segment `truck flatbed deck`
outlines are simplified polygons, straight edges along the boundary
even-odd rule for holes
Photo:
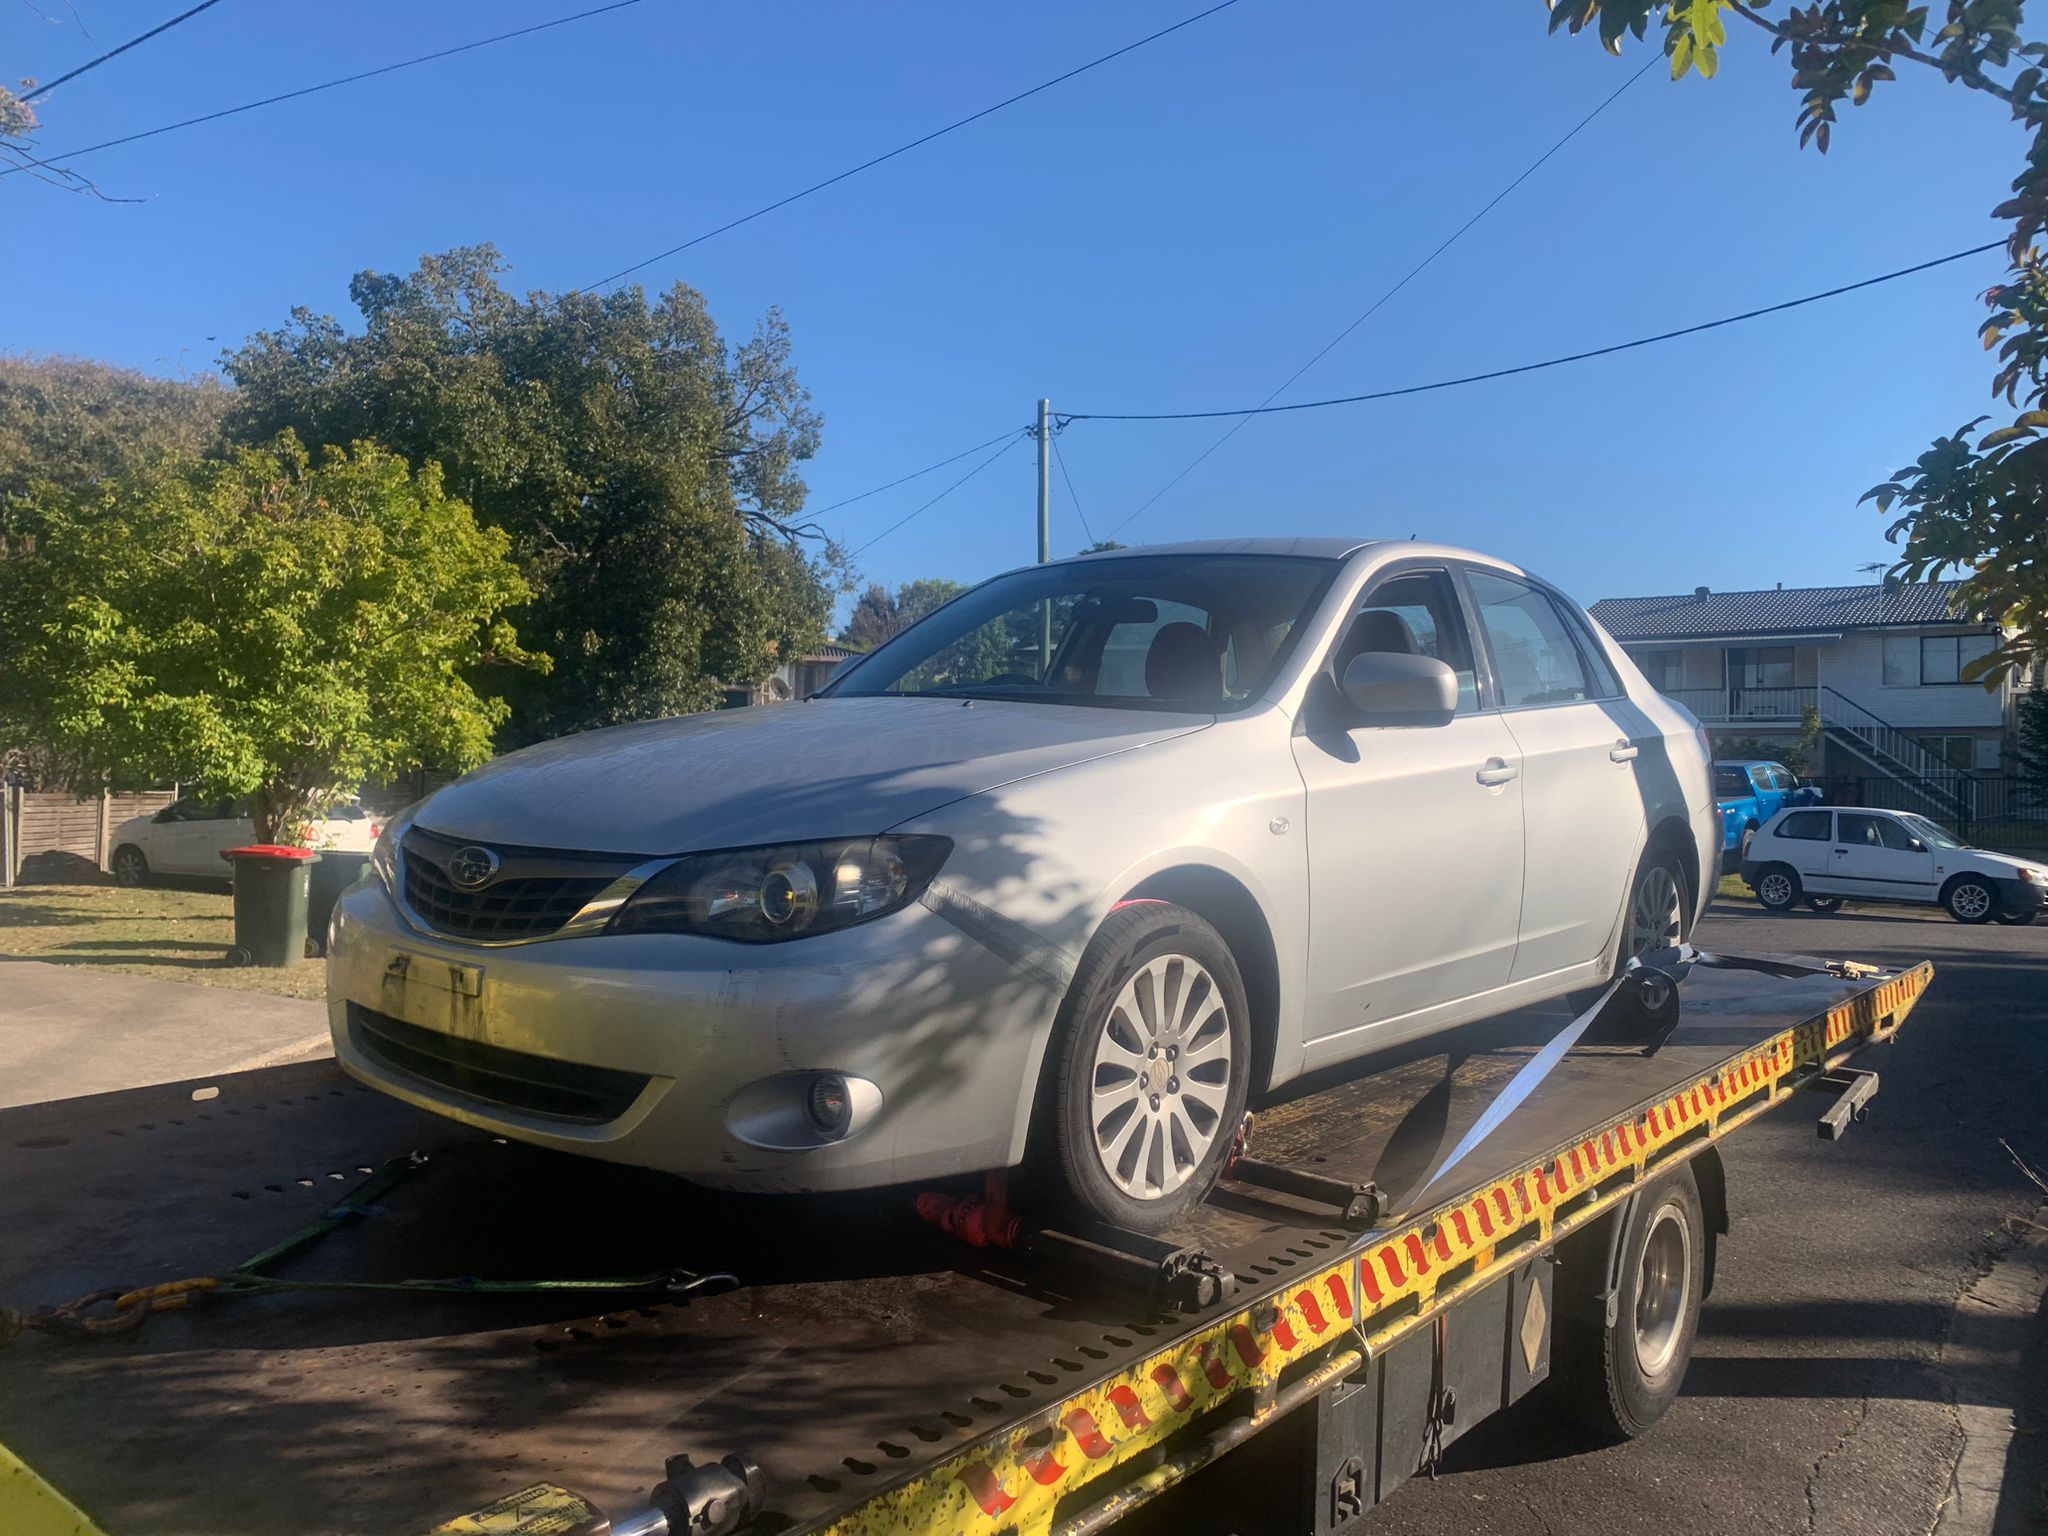
[[[731,1289],[476,1293],[317,1290],[222,1298],[155,1315],[123,1337],[75,1341],[31,1330],[0,1351],[0,1446],[34,1470],[0,1477],[0,1514],[56,1489],[110,1536],[293,1531],[408,1536],[452,1519],[465,1530],[659,1531],[644,1506],[668,1456],[747,1456],[766,1474],[755,1532],[1079,1532],[1100,1529],[1261,1429],[1336,1389],[1373,1388],[1373,1448],[1341,1462],[1344,1487],[1312,1528],[1343,1529],[1450,1439],[1545,1374],[1552,1265],[1540,1262],[1564,1238],[1609,1218],[1640,1189],[1896,1030],[1932,975],[1922,967],[1793,976],[1700,966],[1682,983],[1679,1024],[1658,1049],[1587,1045],[1571,1051],[1471,1154],[1423,1189],[1415,1187],[1568,1018],[1558,1009],[1513,1015],[1259,1114],[1257,1157],[1381,1191],[1397,1213],[1360,1232],[1319,1203],[1228,1181],[1171,1241],[1199,1249],[1232,1277],[1215,1305],[1180,1313],[1040,1253],[970,1248],[919,1220],[904,1191],[828,1199],[720,1197],[638,1172],[504,1143],[365,1091],[322,1062],[0,1112],[0,1301],[25,1313],[98,1291],[221,1273],[294,1233],[394,1159],[423,1152],[424,1166],[273,1272],[294,1280],[732,1275]],[[1442,1323],[1470,1302],[1506,1327],[1506,1351],[1455,1353]],[[1428,1412],[1398,1416],[1402,1361],[1420,1358]],[[1447,1422],[1448,1371],[1470,1375],[1460,1422]]]

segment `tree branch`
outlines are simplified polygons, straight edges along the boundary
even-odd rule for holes
[[[1783,24],[1762,16],[1740,0],[1727,0],[1728,8],[1785,43],[1840,47],[1866,47],[1881,55],[1886,62],[1895,57],[1917,62],[2018,108],[2019,102],[2010,89],[1984,75],[1974,67],[1959,71],[1948,63],[1909,44],[1890,39],[1880,40],[1849,34],[1802,34],[1787,30]]]

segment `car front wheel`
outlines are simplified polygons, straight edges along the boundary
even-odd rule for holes
[[[116,849],[110,862],[111,871],[117,883],[125,887],[135,887],[144,884],[149,877],[149,867],[146,857],[138,847],[123,844]]]
[[[1251,1066],[1249,1010],[1239,969],[1221,935],[1196,913],[1165,901],[1139,901],[1111,914],[1088,949],[1062,1008],[1055,1035],[1049,1126],[1060,1198],[1078,1214],[1142,1233],[1162,1230],[1204,1198],[1219,1176],[1242,1119]]]
[[[1953,880],[1943,892],[1942,903],[1957,922],[1971,925],[1980,924],[1990,919],[1998,909],[1997,895],[1987,880],[1973,875],[1962,875]]]
[[[1797,872],[1782,864],[1773,864],[1760,871],[1755,882],[1754,889],[1758,902],[1769,911],[1784,912],[1798,905],[1803,893]]]

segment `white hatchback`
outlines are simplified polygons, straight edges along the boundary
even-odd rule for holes
[[[1754,836],[1742,868],[1743,877],[1767,909],[1784,912],[1804,902],[1818,911],[1833,912],[1847,899],[1941,905],[1959,922],[1974,924],[1989,920],[2018,925],[2031,923],[2048,899],[2048,869],[2028,860],[1968,847],[1927,817],[1903,811],[1811,807],[1782,810]]]
[[[154,813],[129,818],[114,829],[109,867],[120,885],[141,885],[154,876],[226,880],[230,878],[222,853],[255,842],[255,826],[243,802],[187,796]],[[309,825],[304,845],[322,850],[370,853],[382,829],[380,821],[360,805],[343,802]]]

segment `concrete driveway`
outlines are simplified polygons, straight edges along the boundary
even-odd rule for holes
[[[1733,1223],[1682,1400],[1646,1438],[1618,1447],[1593,1447],[1536,1411],[1510,1413],[1454,1446],[1436,1481],[1412,1481],[1377,1515],[1373,1530],[1408,1536],[1581,1531],[1898,1533],[2041,1531],[2047,1325],[2034,1311],[2039,1282],[2002,1307],[1965,1309],[1971,1334],[2034,1394],[2017,1439],[1994,1445],[2013,1414],[1975,1370],[1954,1348],[1958,1301],[2013,1239],[2007,1215],[2040,1222],[2040,1197],[1998,1142],[2002,1136],[2037,1170],[2048,1167],[2048,928],[1967,927],[1909,908],[1861,907],[1839,916],[1770,917],[1749,906],[1719,903],[1697,936],[1709,948],[1812,953],[1887,963],[1932,958],[1938,977],[1897,1043],[1859,1061],[1883,1074],[1870,1119],[1838,1144],[1817,1140],[1811,1114],[1796,1102],[1733,1138],[1725,1148]]]
[[[0,1108],[221,1074],[309,1057],[329,1051],[324,1004],[0,956]]]

